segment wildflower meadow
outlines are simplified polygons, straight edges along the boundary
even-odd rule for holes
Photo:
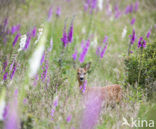
[[[0,0],[0,95],[0,129],[144,129],[149,128],[156,129],[156,0]]]

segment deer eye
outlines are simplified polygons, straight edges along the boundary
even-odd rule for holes
[[[81,73],[78,72],[77,74],[79,75]]]

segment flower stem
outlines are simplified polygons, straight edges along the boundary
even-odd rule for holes
[[[143,48],[141,46],[140,58],[139,67],[138,80],[138,85],[140,82],[140,77],[142,69],[142,60]]]
[[[131,42],[129,42],[128,53],[128,57],[130,54],[131,46]]]

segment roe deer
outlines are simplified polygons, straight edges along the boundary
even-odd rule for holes
[[[111,102],[119,103],[121,101],[122,95],[122,90],[120,85],[116,84],[108,86],[100,87],[88,87],[87,85],[86,74],[89,68],[90,68],[90,64],[92,63],[88,63],[87,65],[86,63],[86,66],[82,68],[78,68],[77,71],[77,77],[79,84],[80,92],[84,94],[85,96],[91,93],[93,93],[100,96],[100,98],[103,102],[104,99],[106,103]]]

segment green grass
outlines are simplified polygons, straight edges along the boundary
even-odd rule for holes
[[[44,82],[40,79],[38,81],[37,86],[33,86],[34,79],[29,79],[28,84],[29,90],[23,91],[25,92],[25,96],[28,100],[28,104],[21,106],[23,107],[20,111],[20,117],[24,124],[28,125],[28,115],[32,121],[30,124],[34,129],[67,129],[73,128],[78,129],[82,118],[82,102],[83,98],[79,92],[78,83],[76,77],[76,68],[74,68],[74,63],[76,64],[77,68],[81,65],[78,59],[74,62],[71,55],[74,53],[75,48],[77,48],[80,54],[81,48],[81,40],[87,40],[87,34],[81,31],[85,27],[87,33],[88,25],[90,21],[90,14],[84,14],[78,13],[74,21],[74,41],[65,48],[62,56],[61,56],[63,49],[61,39],[63,31],[65,18],[68,16],[67,26],[69,27],[73,12],[72,11],[70,16],[64,12],[59,19],[55,20],[56,16],[53,16],[52,21],[48,25],[48,34],[46,40],[46,44],[45,49],[49,48],[51,37],[53,40],[53,50],[49,54],[46,50],[46,55],[45,59],[48,60],[48,70],[47,75],[51,81],[47,85],[48,79]],[[126,86],[129,88],[124,89],[124,84],[126,77],[124,62],[124,58],[127,53],[129,40],[129,36],[132,32],[133,28],[135,28],[138,38],[141,36],[145,36],[150,26],[154,26],[155,12],[154,14],[155,9],[149,13],[150,6],[144,10],[144,2],[140,2],[139,12],[126,15],[118,19],[111,21],[109,17],[104,14],[104,11],[94,14],[91,28],[89,28],[90,32],[95,35],[90,38],[92,42],[96,38],[98,45],[102,45],[105,34],[108,36],[108,47],[102,60],[96,54],[96,48],[93,43],[91,45],[84,63],[91,61],[91,68],[88,74],[88,86],[104,86],[116,83],[122,85],[124,92],[124,98],[122,103],[113,109],[109,107],[107,108],[102,108],[102,113],[100,114],[100,118],[97,124],[97,129],[112,129],[110,128],[130,129],[127,127],[121,126],[123,116],[129,120],[131,116],[135,118],[139,117],[142,118],[154,119],[155,117],[148,115],[146,116],[145,111],[149,112],[154,110],[154,102],[147,102],[144,94],[139,88],[133,89],[132,86]],[[19,45],[12,49],[12,42],[15,36],[10,36],[7,46],[0,48],[2,51],[0,63],[0,72],[2,69],[2,63],[5,57],[10,61],[9,65],[16,56],[17,62],[21,65],[17,69],[14,79],[11,82],[9,79],[2,84],[0,82],[0,87],[6,87],[7,93],[6,100],[10,99],[16,88],[21,89],[25,80],[29,68],[28,61],[37,46],[34,43],[37,38],[32,39],[28,51],[17,52]],[[27,31],[34,26],[40,27],[44,23],[47,12],[47,8],[49,7],[48,2],[43,5],[40,2],[34,3],[29,2],[28,6],[20,5],[15,16],[11,16],[11,24],[18,22],[20,18],[22,25],[21,33],[25,35]],[[53,101],[56,96],[59,96],[58,106],[56,107],[53,121],[51,118],[51,110],[53,107]],[[127,26],[127,34],[123,40],[121,37],[124,26]],[[130,20],[134,17],[136,17],[136,22],[133,27],[130,24]],[[73,115],[70,123],[65,122],[68,115]],[[40,67],[38,74],[40,78],[43,69]],[[65,2],[64,7],[70,10],[69,5]],[[132,50],[136,51],[137,42]],[[35,7],[30,11],[29,6]],[[150,41],[154,42],[154,39],[150,37]],[[0,78],[4,78],[1,73]],[[78,6],[82,7],[81,2]],[[13,17],[18,17],[17,19],[13,19]],[[122,6],[127,3],[123,2]],[[22,13],[18,11],[22,9]],[[58,4],[54,2],[53,5]],[[61,65],[59,61],[59,60],[61,60]],[[74,5],[71,10],[75,7]],[[7,67],[8,71],[9,67]]]

